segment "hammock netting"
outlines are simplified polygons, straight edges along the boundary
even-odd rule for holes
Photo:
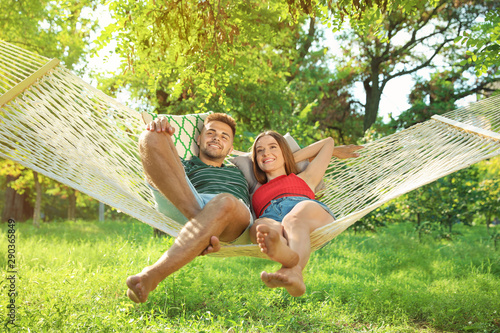
[[[137,145],[138,137],[144,128],[143,114],[129,108],[86,83],[55,60],[51,60],[0,40],[0,155],[67,185],[175,237],[183,225],[157,212],[153,198],[145,182]],[[458,170],[500,154],[500,96],[495,96],[469,105],[365,145],[357,159],[341,160],[333,158],[324,179],[326,186],[320,199],[332,209],[337,218],[334,222],[313,232],[311,239],[313,251],[319,248],[365,215],[392,199]],[[198,152],[194,140],[205,114],[184,116],[167,116],[177,129],[174,139],[180,156],[187,157]],[[234,256],[245,255],[263,257],[256,245],[225,245],[216,256]]]

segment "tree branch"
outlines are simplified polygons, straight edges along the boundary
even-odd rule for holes
[[[386,78],[385,77],[383,81],[384,86],[386,82],[394,78],[413,73],[419,70],[428,66],[429,66],[432,61],[439,53],[444,46],[448,43],[454,40],[455,39],[448,38],[450,39],[445,39],[434,51],[433,55],[426,61],[420,65],[409,70],[404,70],[396,73],[392,75],[389,74]]]
[[[293,65],[295,65],[303,63],[304,59],[307,55],[314,39],[314,38],[316,31],[315,20],[316,22],[315,17],[311,17],[310,19],[308,32],[305,38],[305,41],[300,49],[299,54],[296,60],[297,61],[294,61]],[[290,71],[291,75],[287,77],[287,82],[291,82],[296,76],[299,71],[298,69],[294,69],[293,71]]]

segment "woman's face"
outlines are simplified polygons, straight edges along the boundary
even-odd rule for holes
[[[266,135],[260,138],[259,138],[255,145],[256,161],[261,170],[266,173],[277,172],[281,172],[284,174],[286,174],[283,154],[281,148],[276,140],[272,136]]]

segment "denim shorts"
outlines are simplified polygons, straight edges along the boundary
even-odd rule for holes
[[[278,222],[282,222],[283,218],[300,202],[305,201],[312,201],[320,204],[322,208],[335,218],[333,212],[322,202],[305,197],[293,196],[288,197],[284,197],[276,199],[271,201],[270,205],[266,208],[264,212],[259,218],[263,218],[263,217],[272,219]]]
[[[146,181],[151,191],[156,203],[155,207],[157,211],[183,225],[187,223],[188,219],[160,192]],[[218,194],[211,194],[199,193],[192,184],[188,177],[186,175],[186,180],[200,207],[203,209],[208,202],[214,198]],[[250,217],[249,224],[246,229],[238,238],[231,242],[228,243],[232,244],[250,244],[249,230],[254,221],[251,211],[247,205],[240,199],[239,199],[248,210]]]

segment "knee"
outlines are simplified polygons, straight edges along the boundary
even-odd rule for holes
[[[301,224],[301,220],[297,214],[293,213],[290,213],[283,219],[282,224],[286,231],[287,230],[295,229],[300,228],[304,226],[304,222],[303,220]]]
[[[157,141],[159,137],[159,136],[156,132],[152,132],[147,130],[144,130],[139,137],[139,148],[141,152],[142,152],[153,147],[157,146]]]
[[[291,212],[286,215],[282,222],[283,226],[286,230],[296,229],[297,230],[309,230],[310,220],[315,217],[311,214],[313,207],[309,201],[303,201],[296,206]]]
[[[152,154],[156,155],[160,153],[175,154],[172,156],[177,156],[177,152],[172,150],[172,145],[168,144],[168,140],[171,140],[168,135],[163,132],[161,133],[146,130],[141,133],[138,140],[139,149],[140,153],[143,158]]]
[[[223,193],[216,195],[212,200],[217,206],[219,210],[222,214],[228,214],[232,213],[236,209],[238,202],[239,202],[237,198],[232,195],[228,193]]]

